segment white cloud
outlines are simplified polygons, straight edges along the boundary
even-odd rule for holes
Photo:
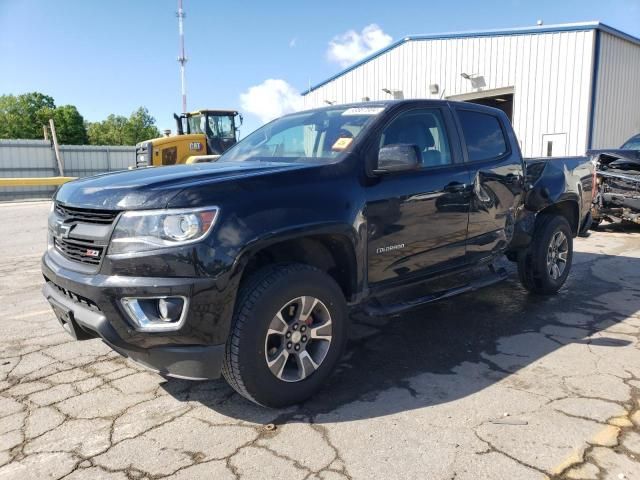
[[[280,79],[268,79],[258,85],[253,86],[239,96],[242,109],[255,115],[260,118],[264,123],[288,113],[303,109],[303,101],[301,95],[297,90],[284,80]]]
[[[369,24],[359,33],[353,30],[350,30],[333,38],[329,43],[329,47],[327,53],[328,59],[337,63],[342,67],[346,67],[378,50],[382,49],[392,42],[392,37],[384,32],[377,24]]]

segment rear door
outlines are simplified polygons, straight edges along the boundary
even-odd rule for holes
[[[466,253],[469,262],[476,262],[503,250],[513,236],[517,208],[520,204],[523,193],[523,170],[520,152],[508,119],[503,112],[493,109],[460,104],[453,106],[462,140],[465,161],[471,177],[470,209]]]
[[[406,144],[417,145],[421,153],[422,166],[419,170],[379,176],[367,188],[367,204],[365,209],[368,225],[368,279],[370,284],[409,280],[413,277],[447,269],[464,262],[469,206],[469,175],[460,150],[453,117],[449,109],[441,104],[436,107],[414,108],[401,112],[386,124],[374,143],[375,155],[381,146],[393,144]]]

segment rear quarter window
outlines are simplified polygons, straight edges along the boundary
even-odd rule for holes
[[[499,157],[508,152],[508,146],[499,119],[493,115],[469,110],[458,110],[457,112],[461,125],[468,153],[469,161],[481,161]]]

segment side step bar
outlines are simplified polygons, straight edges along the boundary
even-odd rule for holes
[[[490,267],[491,273],[472,282],[463,286],[437,292],[400,303],[382,305],[376,300],[363,306],[362,308],[365,314],[372,316],[389,316],[398,314],[416,307],[458,295],[465,293],[474,291],[505,280],[508,276],[507,271],[503,268],[495,269],[492,264]]]

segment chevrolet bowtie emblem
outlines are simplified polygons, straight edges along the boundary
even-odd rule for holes
[[[58,223],[56,227],[57,232],[61,238],[68,238],[72,227],[71,225],[67,225],[60,223]]]

